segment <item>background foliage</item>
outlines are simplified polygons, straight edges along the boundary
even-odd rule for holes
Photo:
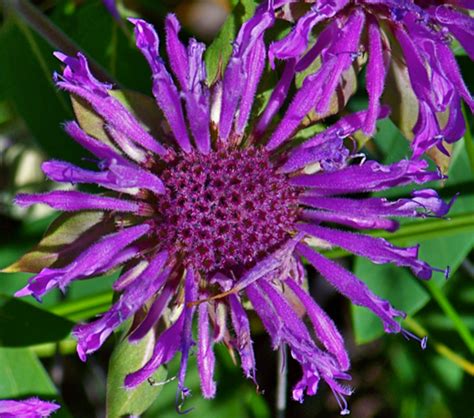
[[[338,257],[377,293],[408,313],[405,326],[418,335],[429,335],[428,349],[422,352],[417,344],[405,341],[399,336],[383,336],[379,320],[366,310],[354,308],[324,284],[311,269],[309,275],[312,294],[336,320],[347,340],[353,361],[352,373],[357,390],[350,400],[353,417],[460,418],[472,416],[474,330],[474,147],[472,132],[470,128],[454,149],[447,182],[436,186],[447,200],[460,191],[459,197],[450,214],[450,220],[409,221],[388,238],[397,245],[421,244],[421,257],[439,268],[450,264],[452,274],[447,282],[440,274],[427,284],[416,280],[409,271],[389,266],[378,266],[339,251],[329,252],[330,257]],[[92,59],[100,77],[115,80],[119,87],[150,94],[150,76],[145,62],[134,47],[130,27],[124,22],[115,22],[100,0],[43,0],[37,1],[5,0],[1,14],[0,39],[0,268],[7,266],[39,241],[55,214],[42,209],[20,210],[11,205],[12,197],[20,191],[40,191],[50,188],[39,171],[40,162],[48,156],[78,162],[86,153],[64,135],[60,123],[73,117],[70,99],[53,85],[51,74],[60,68],[51,53],[58,48],[69,53],[79,48]],[[74,341],[68,335],[75,322],[86,320],[107,309],[112,299],[110,288],[113,277],[73,284],[67,295],[54,294],[46,297],[42,305],[33,300],[16,300],[10,296],[25,284],[28,274],[0,274],[0,399],[38,395],[46,399],[55,399],[64,404],[57,417],[103,417],[106,403],[109,418],[133,413],[148,417],[175,417],[175,383],[171,382],[152,390],[144,388],[138,400],[122,392],[118,384],[125,371],[116,356],[130,356],[125,346],[119,344],[112,355],[113,341],[83,365],[76,357]],[[195,409],[191,416],[242,418],[273,416],[276,373],[276,354],[270,351],[270,342],[255,323],[259,390],[246,380],[224,350],[218,349],[218,397],[212,401],[202,400],[199,394],[199,381],[195,365],[189,370],[189,384],[195,395],[185,405]],[[160,32],[164,15],[173,10],[184,23],[186,36],[196,36],[210,44],[206,56],[209,80],[213,79],[218,69],[219,60],[228,57],[236,30],[256,6],[251,0],[164,1],[132,0],[120,3],[122,15],[141,15],[152,21]],[[386,163],[408,156],[408,148],[398,127],[391,120],[380,123],[376,141],[366,142],[364,152]],[[338,415],[338,409],[328,389],[322,386],[320,394],[301,405],[289,402],[287,417],[329,417]],[[469,86],[474,92],[474,74],[470,60],[459,50],[458,60]],[[349,109],[360,109],[367,101],[360,87],[349,103]],[[168,369],[159,371],[158,381],[176,375],[176,360]],[[264,101],[274,76],[270,72],[259,93]],[[295,364],[289,362],[289,384],[295,382],[299,372]],[[278,36],[289,29],[280,23],[271,35]],[[401,187],[395,192],[401,196],[411,191]],[[231,11],[220,31],[219,26]],[[467,125],[474,126],[469,116]]]

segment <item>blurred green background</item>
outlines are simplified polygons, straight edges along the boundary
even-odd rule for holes
[[[460,195],[450,214],[450,221],[430,219],[407,222],[388,238],[397,245],[421,244],[421,257],[437,267],[451,266],[451,276],[446,282],[440,273],[431,282],[421,283],[408,270],[387,266],[379,266],[337,251],[329,253],[350,268],[378,294],[409,314],[404,326],[419,336],[429,335],[428,348],[423,352],[415,341],[404,341],[401,335],[383,336],[379,320],[366,310],[353,308],[310,269],[308,274],[312,294],[335,320],[346,339],[351,356],[354,393],[349,400],[352,416],[358,418],[466,418],[474,415],[474,368],[474,146],[471,130],[454,148],[447,183],[434,185],[447,200],[459,191]],[[57,90],[52,81],[52,73],[61,69],[51,53],[59,49],[69,53],[78,48],[90,56],[100,77],[114,80],[118,86],[149,94],[151,85],[149,72],[145,62],[134,46],[130,26],[123,21],[115,21],[100,0],[44,0],[34,1],[4,0],[0,19],[0,269],[33,247],[56,214],[43,208],[20,210],[11,204],[17,192],[48,190],[53,186],[46,182],[40,171],[40,162],[49,157],[79,162],[87,154],[62,132],[61,123],[74,117],[68,96]],[[113,346],[112,339],[84,365],[76,356],[74,342],[68,335],[75,322],[86,320],[107,309],[112,299],[110,285],[114,278],[108,277],[73,284],[65,296],[55,293],[48,296],[41,305],[32,299],[16,300],[10,296],[25,284],[28,274],[0,274],[0,399],[35,395],[60,401],[64,406],[55,417],[104,417],[108,365]],[[219,348],[217,370],[218,394],[214,401],[201,400],[197,370],[192,360],[188,380],[194,395],[184,407],[195,407],[189,415],[210,418],[275,417],[276,353],[271,351],[269,340],[256,322],[254,326],[259,388],[247,381],[224,349]],[[216,51],[228,51],[242,16],[254,7],[251,1],[210,0],[180,1],[131,0],[118,3],[121,15],[142,16],[154,23],[160,33],[164,15],[171,11],[177,14],[184,26],[183,38],[194,36],[210,44],[216,39],[207,57],[211,67]],[[397,127],[391,121],[382,121],[375,141],[366,144],[364,152],[382,161],[391,162],[409,155],[408,147]],[[337,417],[339,409],[327,387],[321,385],[319,394],[301,404],[288,401],[287,418]],[[169,382],[143,417],[176,417],[175,404],[176,382]],[[473,63],[459,50],[457,59],[468,84],[474,92]],[[358,109],[367,102],[361,87],[349,104],[349,109]],[[289,360],[289,386],[295,383],[299,375],[298,366]],[[175,375],[178,365],[175,359],[169,367],[168,377]],[[401,197],[411,191],[400,187],[395,193]],[[229,16],[235,5],[238,12]],[[219,36],[219,29],[225,20],[225,25]],[[472,117],[466,120],[472,128]]]

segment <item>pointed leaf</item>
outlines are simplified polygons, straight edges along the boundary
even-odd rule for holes
[[[157,370],[148,381],[144,382],[135,389],[131,390],[124,389],[123,384],[126,375],[137,370],[147,362],[152,354],[155,342],[155,331],[151,330],[138,344],[130,344],[126,338],[122,339],[116,346],[113,352],[110,360],[107,381],[107,418],[118,418],[130,415],[138,416],[145,412],[155,400],[160,393],[163,386],[158,384],[166,379],[167,371],[162,367]]]
[[[104,213],[93,211],[85,211],[74,213],[66,213],[59,216],[49,227],[44,237],[36,247],[31,251],[24,255],[17,261],[0,271],[6,273],[24,272],[37,273],[45,267],[65,265],[72,259],[86,246],[91,243],[99,237],[111,230],[111,222],[102,222],[104,217]]]

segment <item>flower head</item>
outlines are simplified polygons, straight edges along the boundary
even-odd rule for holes
[[[255,381],[256,368],[246,307],[249,301],[270,336],[275,349],[285,343],[302,369],[302,378],[293,388],[293,398],[302,402],[304,394],[315,395],[320,379],[328,384],[340,403],[342,412],[347,413],[344,397],[352,391],[340,381],[348,380],[349,359],[341,337],[334,323],[305,291],[304,257],[337,289],[356,304],[367,307],[382,319],[387,332],[404,332],[396,319],[404,315],[374,294],[358,278],[317,251],[314,246],[335,245],[379,263],[392,263],[410,268],[419,278],[429,279],[433,269],[417,257],[418,247],[398,248],[383,239],[345,230],[396,229],[398,224],[391,217],[445,216],[449,208],[432,189],[414,191],[411,197],[391,201],[376,197],[355,198],[350,195],[383,190],[405,184],[421,184],[441,178],[441,174],[428,172],[425,161],[404,160],[386,167],[373,161],[351,165],[354,159],[342,140],[363,127],[368,112],[361,112],[341,118],[336,124],[299,145],[290,144],[293,128],[275,139],[268,126],[284,98],[277,86],[257,122],[249,121],[255,94],[267,59],[263,32],[274,23],[273,9],[264,3],[241,29],[223,77],[212,86],[207,86],[202,44],[192,39],[186,49],[178,37],[179,25],[173,14],[166,19],[166,46],[172,75],[158,53],[159,39],[152,26],[142,20],[133,19],[137,45],[152,68],[154,97],[168,124],[168,136],[154,137],[111,93],[111,86],[92,77],[85,56],[70,57],[56,54],[66,67],[55,79],[59,87],[87,101],[103,121],[108,136],[107,143],[91,136],[73,121],[65,125],[69,135],[98,158],[97,170],[87,170],[62,161],[49,161],[42,166],[47,177],[58,182],[96,184],[111,191],[102,195],[73,190],[16,196],[16,202],[24,207],[40,202],[62,211],[97,214],[93,226],[73,244],[77,257],[43,268],[17,296],[32,295],[39,299],[52,288],[66,289],[72,281],[97,276],[117,267],[124,267],[113,288],[120,294],[113,306],[98,319],[74,328],[80,359],[98,350],[111,333],[129,318],[137,316],[128,338],[130,342],[138,341],[161,322],[165,326],[146,365],[125,377],[125,387],[132,388],[151,377],[155,370],[181,352],[178,388],[184,398],[188,393],[185,382],[188,358],[196,344],[202,392],[207,399],[215,396],[213,345],[222,342],[239,353],[244,374]],[[288,298],[303,306],[312,325],[308,328]],[[192,319],[197,318],[197,338],[193,334]],[[387,115],[386,109],[380,109],[381,118]],[[288,82],[284,74],[279,86]]]
[[[43,401],[37,398],[30,398],[21,401],[13,400],[0,400],[0,418],[47,418],[54,412],[60,408],[60,406],[52,402]]]
[[[391,81],[388,85],[392,90],[396,83],[401,83],[404,97],[413,96],[406,100],[411,112],[418,115],[409,128],[414,134],[412,145],[414,157],[418,157],[434,145],[447,154],[442,142],[452,143],[461,138],[466,130],[461,108],[462,98],[474,112],[474,101],[464,82],[452,51],[449,46],[454,37],[463,46],[470,57],[474,60],[474,20],[466,10],[474,7],[472,2],[457,0],[446,1],[426,0],[323,0],[307,1],[296,13],[294,1],[280,0],[275,5],[280,15],[296,20],[293,30],[284,38],[272,44],[269,52],[271,59],[287,60],[288,72],[303,72],[318,59],[321,63],[320,67],[305,79],[303,88],[314,100],[299,103],[298,114],[291,107],[284,118],[291,121],[313,109],[319,114],[327,113],[331,99],[344,73],[352,66],[354,61],[368,54],[366,69],[366,86],[369,102],[363,128],[364,133],[372,134],[381,108],[380,100],[385,89],[387,101],[393,92],[386,91],[385,81],[390,72]],[[313,29],[320,30],[315,43],[310,40]]]

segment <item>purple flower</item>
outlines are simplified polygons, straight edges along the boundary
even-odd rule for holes
[[[20,401],[14,400],[0,400],[0,418],[45,418],[50,416],[54,412],[60,408],[60,406],[52,402],[43,401],[37,398],[31,398]]]
[[[137,342],[158,324],[165,326],[146,365],[125,378],[125,388],[136,387],[180,352],[181,360],[177,386],[183,398],[189,393],[185,381],[188,358],[195,350],[203,397],[215,397],[213,344],[224,342],[239,354],[244,375],[255,381],[255,359],[246,307],[250,302],[271,338],[274,349],[286,344],[295,360],[302,366],[302,378],[293,388],[293,398],[302,402],[304,394],[315,395],[320,379],[329,385],[341,406],[342,413],[347,413],[345,397],[352,391],[340,381],[349,380],[349,358],[336,325],[306,292],[303,258],[310,262],[335,288],[358,305],[365,306],[381,318],[387,332],[405,332],[397,320],[404,314],[372,293],[358,278],[317,251],[316,247],[338,246],[376,262],[409,267],[419,278],[429,279],[433,269],[418,258],[418,247],[398,248],[386,241],[352,230],[396,229],[398,224],[392,217],[445,216],[451,204],[444,203],[433,189],[414,191],[411,197],[391,201],[383,198],[353,196],[408,184],[421,184],[442,178],[439,173],[428,172],[425,161],[404,160],[386,167],[373,161],[351,165],[355,158],[343,144],[344,138],[363,128],[368,112],[361,112],[342,118],[333,126],[296,146],[290,140],[299,122],[290,129],[279,126],[272,134],[269,125],[287,95],[285,73],[256,122],[250,119],[255,95],[266,61],[264,31],[274,23],[273,10],[263,3],[240,30],[223,77],[209,88],[203,60],[204,45],[192,39],[187,47],[178,39],[179,25],[173,14],[166,19],[166,49],[170,62],[171,74],[159,55],[159,39],[152,26],[142,20],[133,19],[137,45],[149,63],[153,74],[153,93],[175,140],[166,142],[154,137],[110,92],[112,87],[92,77],[85,56],[70,57],[56,54],[65,65],[63,73],[56,76],[57,86],[86,100],[103,121],[110,140],[107,144],[83,131],[75,121],[66,124],[67,133],[96,157],[98,170],[86,170],[63,161],[49,161],[42,166],[47,177],[63,183],[92,183],[110,190],[106,195],[85,193],[74,190],[16,196],[18,205],[45,204],[63,211],[102,211],[106,232],[85,245],[79,239],[74,248],[80,252],[74,260],[42,269],[18,294],[40,298],[52,288],[66,289],[72,281],[97,276],[122,266],[122,272],[113,287],[120,294],[111,308],[98,319],[75,327],[79,356],[85,361],[127,318],[137,318],[128,341]],[[312,326],[307,326],[295,311],[290,299],[303,305]],[[299,90],[290,105],[297,112],[306,100]],[[193,334],[192,320],[197,319],[197,335]],[[378,117],[386,117],[387,109],[381,108]]]
[[[373,134],[377,118],[381,108],[380,100],[384,91],[393,88],[394,80],[385,86],[388,70],[393,71],[392,77],[403,79],[403,95],[414,95],[414,104],[418,107],[409,110],[418,113],[416,124],[406,128],[413,131],[412,153],[416,159],[434,145],[447,154],[442,142],[452,143],[461,138],[466,130],[461,108],[462,98],[474,112],[474,101],[463,80],[457,63],[449,46],[454,37],[463,46],[470,57],[474,60],[474,20],[465,9],[473,9],[474,5],[471,1],[453,0],[449,1],[427,0],[314,0],[298,6],[301,16],[297,17],[292,31],[284,38],[271,44],[269,54],[271,59],[285,60],[290,69],[287,78],[306,69],[319,58],[322,63],[319,68],[305,78],[302,90],[311,95],[311,99],[299,105],[298,109],[290,108],[276,131],[274,140],[278,143],[280,131],[285,131],[289,121],[292,126],[297,125],[312,108],[319,114],[327,113],[330,101],[345,71],[349,69],[355,60],[367,53],[366,76],[366,86],[369,102],[363,128],[365,134]],[[280,16],[295,20],[295,0],[277,0],[275,6]],[[314,44],[309,41],[313,28],[322,28]]]

